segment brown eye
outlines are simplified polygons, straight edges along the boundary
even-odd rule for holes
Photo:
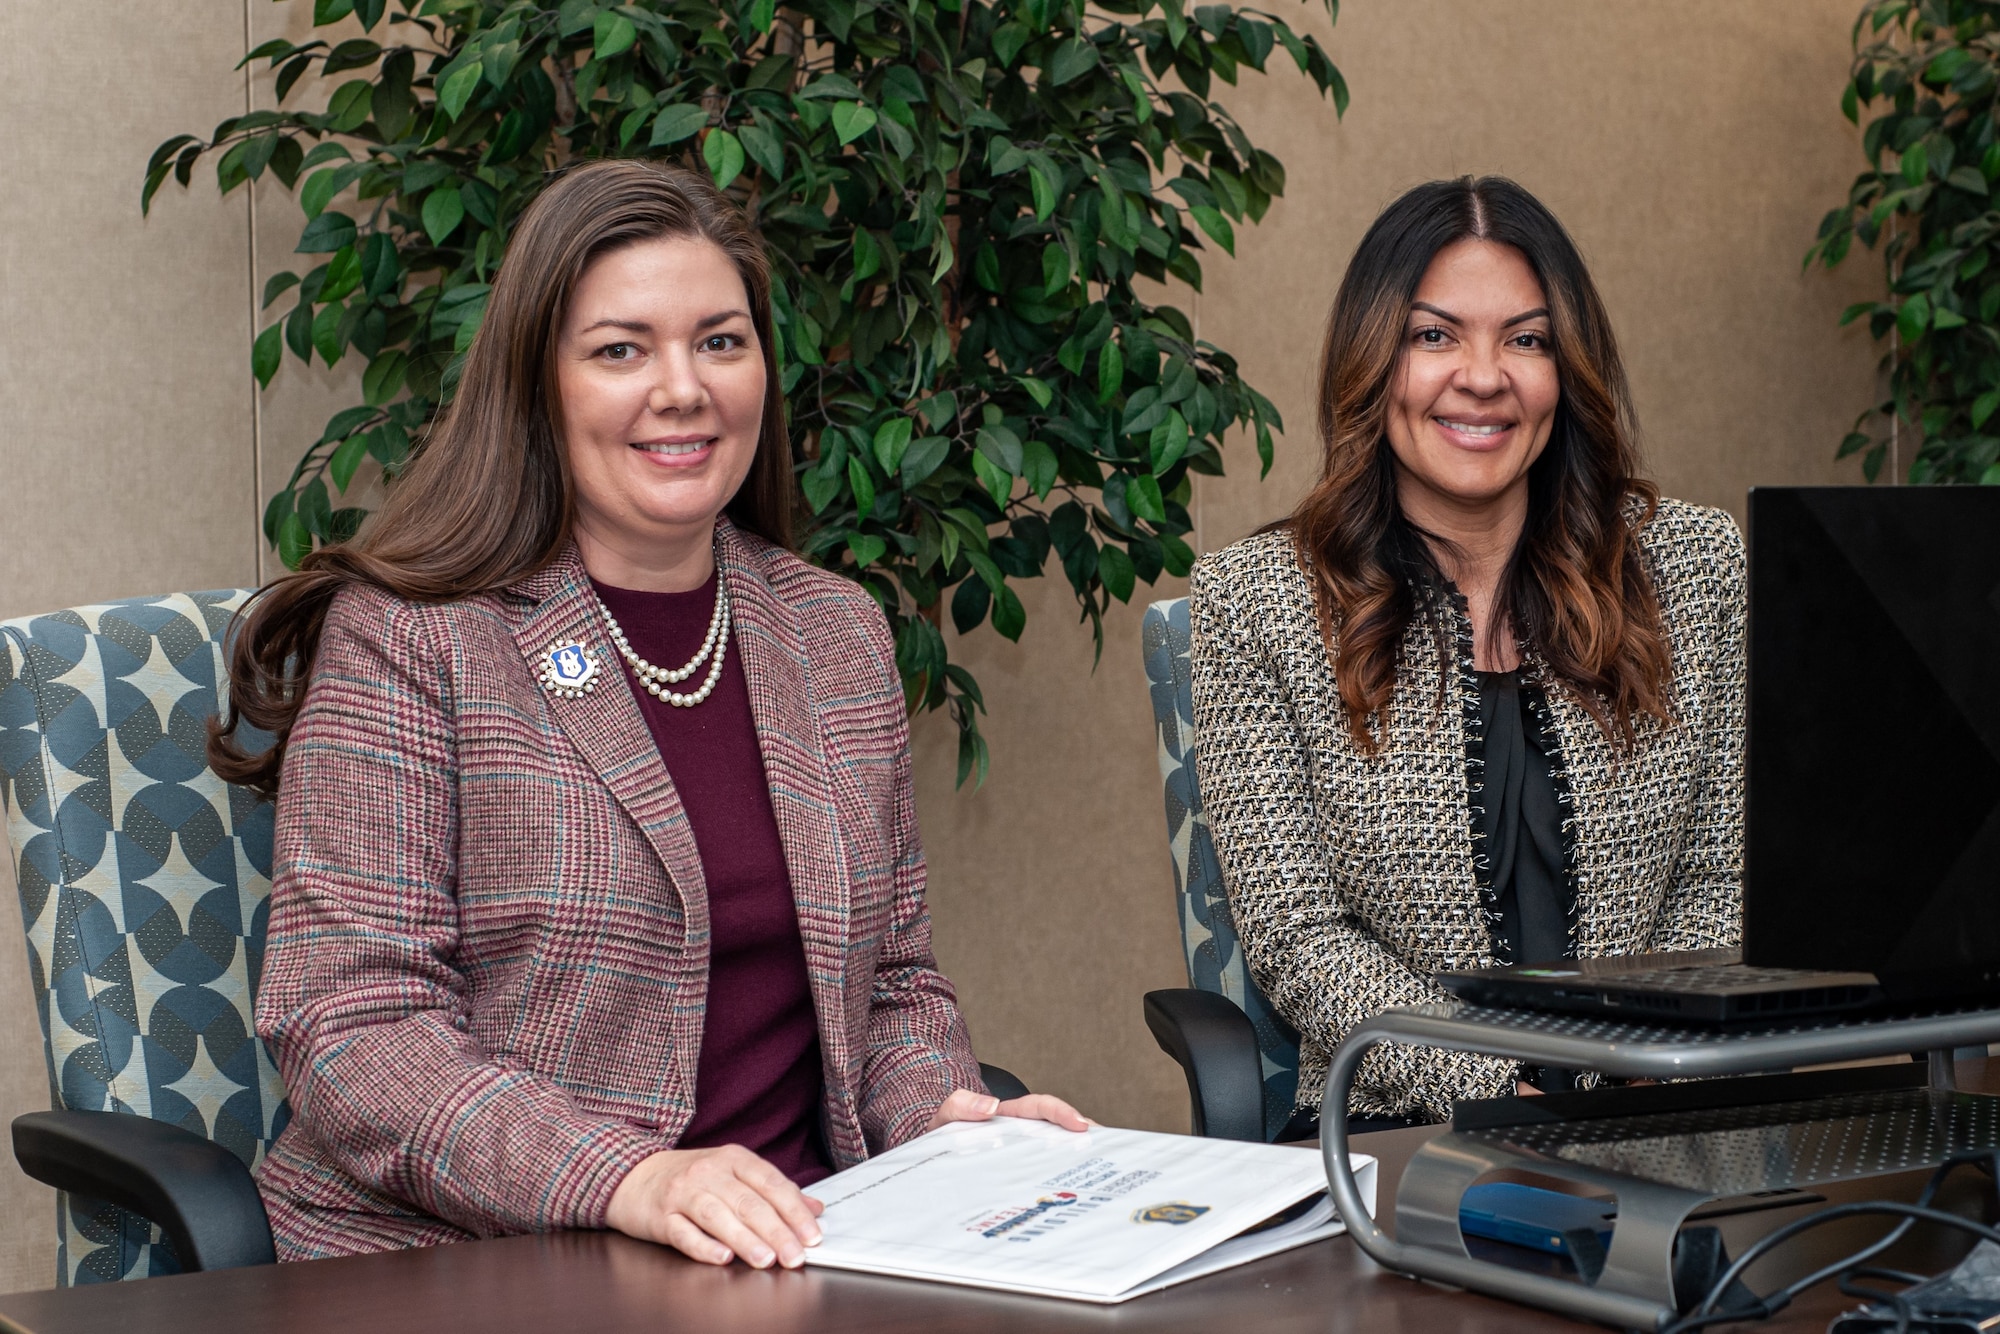
[[[614,361],[620,361],[629,360],[636,351],[632,344],[626,343],[608,345],[603,351],[603,355]]]

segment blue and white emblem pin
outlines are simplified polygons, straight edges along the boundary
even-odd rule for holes
[[[552,644],[542,657],[542,670],[539,676],[540,683],[551,693],[562,698],[575,699],[593,691],[600,669],[598,654],[579,642]]]

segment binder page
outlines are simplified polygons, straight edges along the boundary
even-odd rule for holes
[[[949,1125],[818,1183],[808,1192],[824,1202],[822,1245],[807,1250],[807,1263],[1099,1302],[1114,1301],[1326,1188],[1320,1155],[1312,1150],[1103,1127],[1077,1133],[1036,1121],[998,1119]],[[1311,1239],[1309,1224],[1291,1232],[1293,1245]],[[1268,1249],[1242,1253],[1241,1263]]]

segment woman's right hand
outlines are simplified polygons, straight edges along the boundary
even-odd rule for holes
[[[792,1269],[803,1264],[805,1247],[817,1245],[822,1237],[816,1220],[823,1207],[765,1160],[739,1145],[704,1149],[660,1151],[641,1161],[616,1189],[607,1210],[606,1225],[627,1235],[668,1245],[699,1262],[723,1265],[738,1257],[760,1270],[776,1263]]]

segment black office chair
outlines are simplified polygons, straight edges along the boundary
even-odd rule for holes
[[[263,955],[272,847],[272,807],[221,781],[205,762],[205,721],[216,712],[223,634],[249,589],[125,601],[0,623],[0,801],[5,803],[56,1110],[22,1116],[13,1123],[14,1153],[24,1172],[58,1190],[59,1286],[267,1263],[275,1259],[269,1224],[250,1171],[290,1118],[282,1082],[254,1034],[252,1003]],[[1003,1069],[981,1066],[988,1087],[1003,1098],[1023,1096],[1026,1086]]]

